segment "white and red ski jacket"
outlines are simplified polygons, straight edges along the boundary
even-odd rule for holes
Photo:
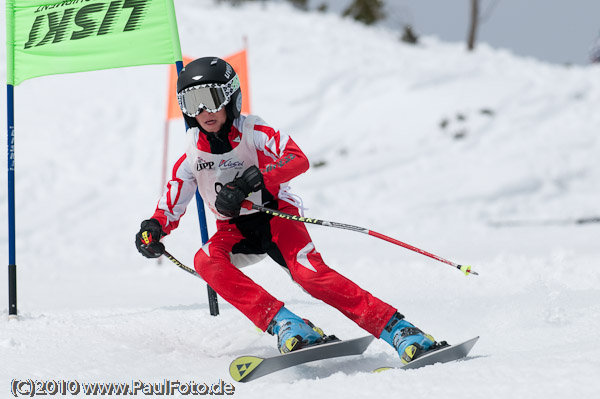
[[[265,188],[276,198],[295,204],[293,194],[289,193],[288,181],[309,169],[309,163],[305,155],[290,137],[275,130],[256,115],[241,116],[234,120],[228,137],[233,150],[224,154],[212,154],[207,137],[196,128],[187,129],[188,147],[185,154],[175,163],[171,177],[152,217],[159,221],[166,235],[176,228],[188,205],[198,189],[204,201],[219,220],[229,219],[216,211],[214,204],[218,190],[217,186],[228,182],[254,164],[260,169],[263,175]],[[241,214],[256,212],[243,209]],[[249,199],[256,201],[256,196]]]

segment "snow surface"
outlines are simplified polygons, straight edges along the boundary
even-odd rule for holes
[[[373,343],[362,358],[345,358],[304,365],[246,384],[234,383],[236,398],[380,397],[409,395],[416,398],[590,398],[600,392],[600,268],[599,223],[577,224],[568,221],[599,215],[600,173],[600,68],[550,65],[480,45],[476,53],[466,54],[463,43],[446,43],[426,37],[417,48],[399,42],[397,32],[364,26],[329,14],[304,13],[285,5],[250,5],[232,8],[204,0],[177,0],[176,7],[183,52],[188,56],[229,55],[239,50],[248,37],[252,109],[272,125],[290,134],[306,153],[314,167],[291,183],[295,192],[303,196],[309,216],[370,228],[461,264],[471,264],[480,275],[467,277],[443,263],[362,234],[309,225],[313,239],[328,264],[404,313],[408,319],[440,340],[458,342],[481,335],[469,361],[410,371],[368,372],[376,367],[400,362],[392,350],[380,340]],[[151,215],[160,194],[167,67],[160,65],[45,77],[27,81],[16,88],[16,153],[17,247],[19,320],[8,321],[6,305],[0,312],[0,397],[8,397],[11,379],[76,380],[83,382],[163,381],[232,382],[227,370],[231,360],[241,354],[276,354],[275,338],[261,332],[222,299],[220,317],[209,316],[205,284],[165,260],[161,263],[140,257],[133,243],[141,221]],[[299,314],[342,338],[358,337],[365,333],[335,310],[308,296],[274,263],[268,260],[244,270]],[[193,203],[178,230],[165,240],[168,251],[190,266],[201,241]],[[170,123],[169,164],[184,151],[182,119]],[[0,237],[0,250],[8,260],[6,221]],[[524,227],[499,227],[496,222],[527,221]],[[1,277],[0,298],[7,298],[7,277]],[[8,195],[2,190],[0,202],[6,213]],[[6,186],[6,174],[0,174],[0,184]]]

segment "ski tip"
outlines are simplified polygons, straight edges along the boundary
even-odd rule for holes
[[[230,374],[233,379],[238,382],[245,382],[245,380],[264,359],[259,357],[251,356],[242,356],[232,361],[229,368]]]

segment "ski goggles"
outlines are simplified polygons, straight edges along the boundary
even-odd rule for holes
[[[212,113],[220,111],[223,107],[229,103],[234,92],[239,89],[240,85],[238,76],[236,74],[229,82],[222,84],[211,83],[188,87],[177,94],[178,101],[180,108],[184,114],[190,117],[195,117],[204,110]]]

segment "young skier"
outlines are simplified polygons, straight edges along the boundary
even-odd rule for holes
[[[142,222],[135,241],[138,252],[151,259],[164,254],[164,246],[159,240],[176,228],[197,188],[204,201],[217,218],[217,231],[197,253],[194,259],[195,270],[221,297],[244,314],[260,329],[278,337],[278,348],[282,354],[320,342],[324,334],[321,330],[292,312],[239,269],[254,257],[267,254],[290,274],[293,280],[312,296],[334,307],[368,332],[393,346],[405,364],[436,343],[433,338],[405,320],[395,308],[375,297],[326,265],[312,242],[304,224],[241,208],[241,203],[245,200],[290,214],[299,215],[297,198],[289,192],[288,181],[309,169],[308,159],[290,137],[272,128],[256,115],[240,116],[242,97],[237,74],[227,62],[214,56],[194,60],[181,71],[177,83],[178,102],[188,126],[186,153],[175,163],[172,175],[152,217]]]

